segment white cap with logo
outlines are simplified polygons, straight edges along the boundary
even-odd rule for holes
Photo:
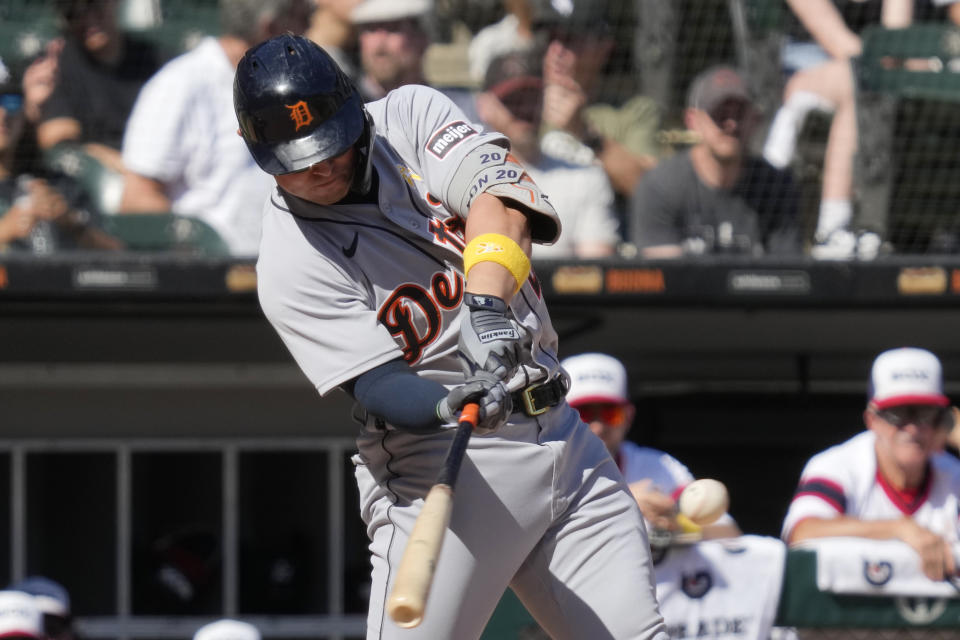
[[[197,630],[193,636],[193,640],[261,640],[261,635],[258,629],[251,624],[233,619],[223,619],[208,624]]]
[[[351,20],[353,24],[364,24],[382,22],[391,22],[411,18],[419,18],[429,13],[432,8],[432,0],[364,0],[351,12]]]
[[[0,593],[0,638],[43,638],[43,629],[42,614],[32,595],[21,591],[3,590]]]
[[[625,404],[629,402],[626,371],[621,362],[609,355],[597,353],[586,353],[564,359],[560,364],[570,376],[570,388],[566,397],[568,404],[574,407],[585,404],[602,403]]]
[[[875,360],[872,368],[869,394],[871,402],[880,409],[909,404],[947,406],[951,403],[943,393],[941,362],[935,355],[927,350],[916,348],[899,348],[882,352]]]

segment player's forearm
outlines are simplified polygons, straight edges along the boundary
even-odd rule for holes
[[[807,30],[820,45],[834,58],[846,58],[858,55],[861,49],[861,42],[859,37],[848,28],[838,10],[831,0],[787,0],[788,4]]]
[[[847,516],[840,516],[835,518],[826,519],[818,518],[808,518],[801,521],[793,528],[788,539],[788,544],[796,544],[810,539],[839,536],[850,537],[857,537],[881,540],[890,539],[901,539],[902,520],[864,520]]]
[[[530,223],[526,215],[518,209],[508,206],[498,197],[485,193],[477,196],[471,205],[466,223],[465,238],[468,243],[478,236],[489,233],[504,235],[516,242],[529,258],[532,244]],[[483,261],[475,264],[471,269],[466,282],[466,291],[476,294],[497,296],[507,302],[511,299],[518,287],[516,278],[512,272],[501,264],[490,261]]]
[[[394,360],[369,370],[346,385],[346,389],[365,410],[401,430],[422,433],[438,429],[442,423],[436,412],[437,402],[447,394],[446,388],[436,382],[419,376],[402,360]]]

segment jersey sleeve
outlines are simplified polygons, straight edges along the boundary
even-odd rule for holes
[[[146,83],[138,96],[126,126],[123,139],[122,154],[124,165],[133,172],[163,182],[170,182],[177,178],[186,164],[184,144],[188,143],[184,119],[191,110],[182,78],[168,67],[163,69]]]
[[[844,465],[839,463],[829,450],[813,456],[805,466],[782,526],[781,537],[787,541],[793,528],[802,520],[812,517],[826,519],[837,517],[847,512],[848,500],[847,492],[849,481],[843,474]]]
[[[283,244],[284,251],[261,252],[257,265],[258,295],[264,313],[300,367],[317,390],[322,395],[376,366],[403,357],[402,349],[378,320],[373,293],[363,286],[363,276],[347,273],[346,268],[317,251],[290,229],[285,233],[277,233],[276,228],[296,224],[292,216],[270,216],[268,210],[264,226],[264,242]],[[336,247],[330,246],[331,251],[341,251]]]
[[[509,149],[509,139],[497,132],[486,132],[481,124],[470,121],[452,100],[437,90],[419,85],[409,85],[393,91],[385,98],[370,107],[388,142],[405,158],[415,158],[419,176],[424,180],[429,191],[440,199],[447,210],[465,220],[473,200],[478,194],[486,192],[512,200],[529,214],[534,242],[552,244],[560,234],[560,221],[552,205]]]

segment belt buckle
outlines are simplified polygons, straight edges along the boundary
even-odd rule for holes
[[[540,408],[536,408],[531,393],[538,388],[542,387],[546,383],[542,382],[540,383],[536,383],[524,389],[521,394],[522,395],[525,411],[528,416],[536,416],[545,413],[550,409],[549,405]]]

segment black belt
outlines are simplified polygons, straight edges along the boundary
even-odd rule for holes
[[[558,376],[546,382],[533,384],[524,389],[512,392],[513,410],[517,412],[521,412],[529,416],[535,416],[543,414],[550,408],[559,404],[564,398],[567,390],[565,382],[562,376]]]

